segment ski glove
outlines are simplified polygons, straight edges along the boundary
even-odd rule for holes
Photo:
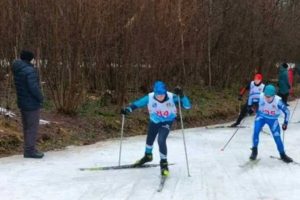
[[[256,112],[258,109],[258,105],[257,104],[253,104],[251,107],[251,110],[256,113]]]
[[[183,91],[178,85],[176,88],[175,86],[174,93],[179,96],[181,97],[179,98],[183,98],[184,94],[183,96]]]
[[[127,108],[122,108],[121,110],[121,114],[126,115],[127,115],[132,112],[132,109],[129,107],[125,107]]]
[[[287,124],[285,122],[282,126],[282,130],[284,131],[287,130]]]
[[[241,101],[242,101],[242,95],[239,95],[238,100]]]

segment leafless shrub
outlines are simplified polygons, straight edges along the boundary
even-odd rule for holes
[[[44,89],[49,98],[53,100],[58,111],[69,113],[74,113],[84,100],[86,92],[101,93],[111,89],[116,95],[117,103],[121,104],[126,101],[129,92],[134,94],[141,88],[149,88],[153,81],[157,79],[165,80],[172,86],[179,84],[189,86],[204,84],[216,87],[225,88],[249,78],[258,68],[268,78],[276,73],[273,63],[285,59],[296,62],[299,58],[300,42],[299,28],[300,8],[298,1],[286,0],[259,0],[255,1],[235,0],[168,0],[162,1],[122,0],[0,0],[0,7],[4,8],[0,13],[0,77],[4,77],[9,71],[9,67],[3,61],[11,61],[16,58],[16,53],[23,48],[31,49],[37,54],[38,59],[46,62],[40,62],[39,67],[42,79],[46,82]]]

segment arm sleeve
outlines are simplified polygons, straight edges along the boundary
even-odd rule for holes
[[[246,86],[241,89],[239,94],[242,96],[246,93],[245,92],[249,90],[250,88],[250,83],[252,82],[249,82]]]
[[[184,97],[180,98],[180,101],[183,108],[187,109],[191,109],[191,104],[189,98],[186,96],[182,96]],[[173,99],[175,104],[178,104],[178,96],[174,94]]]
[[[141,108],[147,106],[147,105],[149,101],[149,96],[147,95],[135,101],[131,104],[130,105],[129,107],[133,110],[132,111],[138,108]]]
[[[32,71],[28,73],[26,77],[27,79],[27,83],[29,91],[34,97],[35,98],[41,103],[43,102],[43,97],[39,83],[39,80],[36,72],[34,71]]]
[[[289,119],[290,115],[290,112],[286,105],[281,101],[283,100],[280,100],[278,106],[279,109],[283,112],[285,116],[284,119],[284,123],[287,124],[288,124]]]

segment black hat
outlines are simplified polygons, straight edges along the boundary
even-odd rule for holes
[[[284,68],[288,68],[288,67],[287,63],[283,63],[282,65]]]
[[[20,54],[21,61],[22,60],[30,62],[34,57],[34,54],[31,52],[26,50],[22,50]]]

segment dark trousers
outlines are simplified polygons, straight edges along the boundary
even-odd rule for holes
[[[146,143],[148,146],[152,146],[157,135],[158,135],[158,140],[159,150],[162,158],[167,156],[167,149],[166,140],[170,131],[171,127],[173,122],[163,122],[156,124],[152,122],[150,122],[148,129],[147,140],[146,138]]]
[[[279,95],[282,99],[283,103],[285,103],[285,105],[287,105],[287,101],[288,99],[289,93],[284,94],[278,93],[278,97]]]
[[[248,114],[252,114],[254,112],[251,106],[248,106],[248,105],[247,101],[241,108],[241,110],[237,120],[236,119],[236,124],[240,124],[244,117]],[[257,104],[252,105],[255,106],[257,106]]]
[[[24,144],[24,152],[31,153],[35,151],[36,150],[35,146],[38,132],[39,123],[40,113],[40,109],[32,111],[27,111],[21,110],[22,121],[23,125]]]

